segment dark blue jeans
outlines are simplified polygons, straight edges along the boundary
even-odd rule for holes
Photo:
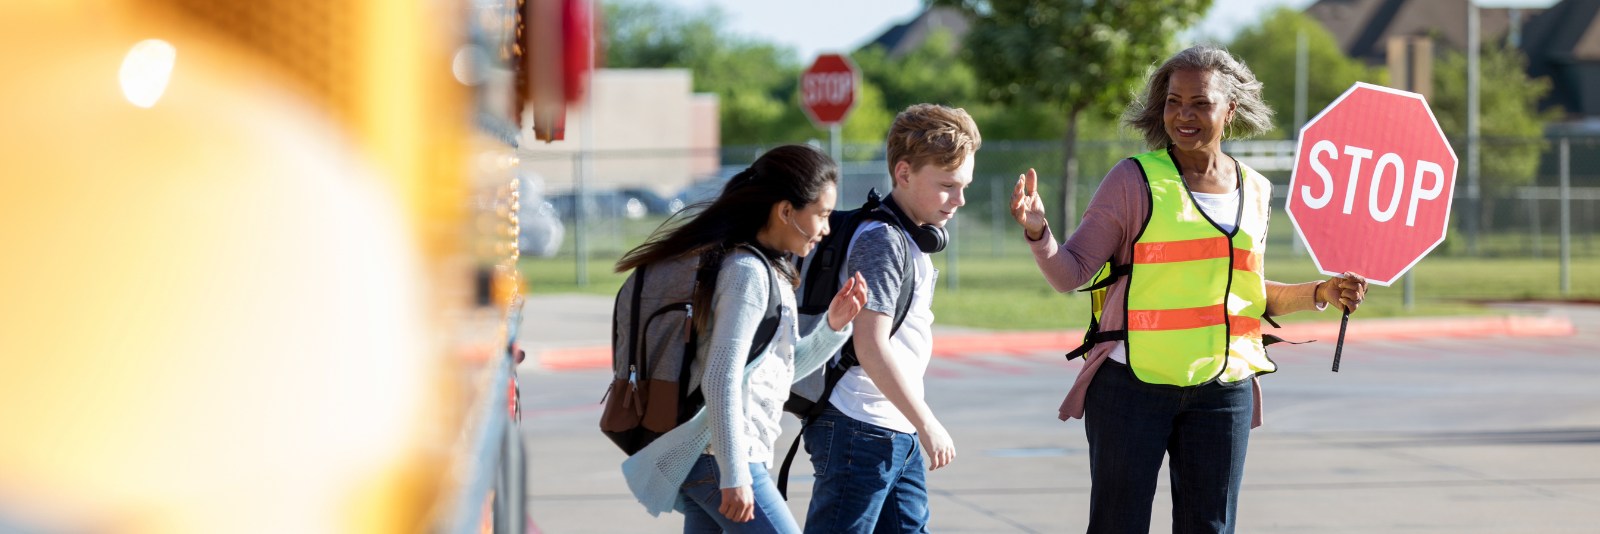
[[[779,493],[764,464],[752,463],[748,465],[752,476],[752,491],[755,503],[753,517],[750,521],[742,523],[733,522],[720,512],[721,494],[719,470],[715,458],[710,455],[702,454],[686,479],[680,491],[685,498],[685,506],[679,509],[685,516],[684,533],[761,533],[798,534],[800,530],[783,498]]]
[[[1086,395],[1085,422],[1092,480],[1089,533],[1148,533],[1153,500],[1163,456],[1168,457],[1174,533],[1233,533],[1253,408],[1253,391],[1248,380],[1226,384],[1213,383],[1187,388],[1141,383],[1126,365],[1107,360],[1097,372]]]
[[[815,477],[805,528],[807,534],[864,533],[926,533],[929,516],[924,463],[917,435],[902,433],[855,420],[830,407],[805,428],[803,438],[814,469]]]

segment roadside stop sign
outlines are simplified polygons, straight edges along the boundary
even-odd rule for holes
[[[843,122],[853,107],[859,90],[859,71],[847,57],[839,54],[822,54],[801,74],[800,91],[803,110],[816,126],[824,129]]]
[[[1358,82],[1303,127],[1297,146],[1297,154],[1285,208],[1321,272],[1330,276],[1352,271],[1383,287],[1390,285],[1445,239],[1458,160],[1422,95]]]

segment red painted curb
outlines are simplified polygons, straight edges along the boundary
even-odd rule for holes
[[[1576,331],[1570,320],[1560,317],[1495,316],[1485,317],[1350,320],[1346,333],[1346,341],[1404,340],[1434,338],[1524,337],[1546,337],[1575,335]],[[1019,354],[1055,350],[1065,352],[1080,345],[1083,335],[1082,331],[1036,331],[1016,332],[999,331],[986,333],[935,335],[934,357],[959,358],[976,353],[1010,353]],[[610,366],[611,354],[608,345],[546,349],[537,355],[539,365],[546,370],[600,369]],[[1267,328],[1266,332],[1291,341],[1317,340],[1331,342],[1337,338],[1339,322],[1290,323],[1279,329]]]
[[[1545,337],[1574,335],[1576,331],[1569,319],[1561,317],[1496,316],[1492,317],[1393,319],[1362,321],[1356,318],[1350,320],[1345,341],[1400,340],[1435,338],[1473,338],[1499,336],[1506,337]],[[1266,329],[1272,333],[1289,340],[1314,339],[1332,341],[1338,337],[1338,322],[1291,323],[1280,329]]]
[[[551,370],[570,370],[603,368],[611,366],[611,348],[607,346],[593,346],[589,347],[577,347],[549,349],[539,354],[538,360],[541,367]]]

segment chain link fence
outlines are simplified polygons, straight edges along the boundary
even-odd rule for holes
[[[1473,188],[1464,141],[1454,143],[1459,160],[1450,234],[1432,254],[1443,257],[1536,259],[1559,262],[1600,256],[1600,135],[1527,139],[1481,139],[1481,167]],[[560,220],[559,245],[525,253],[576,263],[580,286],[588,263],[609,264],[642,241],[677,208],[714,197],[724,182],[771,146],[736,146],[720,149],[720,170],[671,187],[640,186],[635,177],[618,178],[596,174],[580,187],[544,185],[540,191],[524,191],[524,205],[523,226],[538,231],[540,217],[530,217],[529,210],[546,212],[544,217]],[[1062,147],[1060,141],[990,141],[978,153],[973,182],[965,192],[967,204],[950,224],[953,244],[943,257],[943,283],[959,286],[961,259],[1026,258],[1030,256],[1009,214],[1009,197],[1020,173],[1033,167],[1040,175],[1040,189],[1054,221],[1061,201]],[[1269,250],[1278,255],[1305,254],[1282,207],[1294,161],[1294,143],[1287,141],[1231,142],[1225,150],[1269,178],[1277,186]],[[882,145],[844,145],[838,209],[858,207],[871,188],[886,192],[890,185]],[[1121,159],[1144,150],[1141,142],[1131,140],[1081,142],[1078,146],[1077,214],[1081,214],[1106,172]],[[1535,173],[1508,177],[1500,158],[1537,158]],[[591,154],[593,168],[603,168],[604,159],[638,158],[642,155],[621,151]],[[540,160],[543,165],[580,167],[579,155],[554,157],[545,153]],[[700,157],[704,154],[656,152],[650,158]]]

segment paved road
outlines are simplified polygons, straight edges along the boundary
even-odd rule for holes
[[[1559,336],[1368,340],[1347,344],[1340,373],[1330,373],[1331,342],[1274,349],[1282,371],[1264,379],[1267,424],[1253,434],[1240,512],[1240,532],[1489,533],[1600,533],[1600,345],[1600,309],[1586,307],[1526,308],[1516,311],[1569,318],[1577,333]],[[956,440],[960,456],[951,467],[929,474],[935,532],[1083,532],[1088,495],[1087,459],[1081,421],[1058,422],[1055,410],[1080,364],[1063,362],[1059,351],[996,348],[938,357],[928,371],[930,402]],[[531,454],[530,509],[541,532],[678,532],[682,516],[649,517],[628,493],[617,468],[623,457],[595,428],[608,371],[543,371],[531,365],[523,369],[526,440]],[[608,318],[609,301],[571,297],[583,302],[559,301],[563,317],[531,322],[524,335],[534,344],[570,345],[595,336],[588,314]],[[791,506],[801,518],[809,495],[809,465],[797,462]],[[1168,532],[1170,511],[1164,475],[1151,532]]]

